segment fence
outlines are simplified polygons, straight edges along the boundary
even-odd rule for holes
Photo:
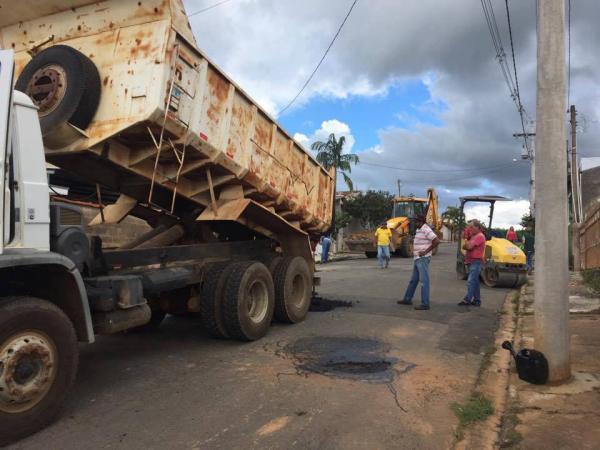
[[[580,230],[579,239],[580,247],[581,269],[600,269],[600,204],[597,204],[594,208],[587,213],[584,222],[580,224]]]

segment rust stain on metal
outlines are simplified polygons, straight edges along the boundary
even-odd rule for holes
[[[78,49],[93,58],[99,70],[102,83],[100,105],[93,121],[86,130],[88,138],[54,151],[95,153],[87,149],[109,141],[119,144],[111,147],[108,163],[115,165],[115,173],[124,169],[146,178],[152,175],[154,161],[136,157],[134,167],[129,164],[131,154],[151,144],[141,133],[148,125],[158,137],[164,120],[164,136],[176,142],[189,141],[189,152],[197,152],[198,158],[214,161],[216,173],[239,174],[240,182],[264,203],[276,207],[278,212],[299,221],[302,227],[312,233],[326,228],[331,219],[330,197],[333,191],[333,178],[239,88],[195,47],[181,0],[106,0],[100,9],[97,3],[77,8],[77,14],[83,19],[74,23],[75,16],[71,10],[1,28],[3,42],[11,42],[16,54],[16,70],[19,74],[31,57],[26,54],[24,41],[47,37],[49,29],[54,28],[55,41]],[[194,196],[207,180],[203,169],[193,169],[181,175],[176,193],[195,201]],[[158,173],[167,173],[173,162],[166,156],[158,162]],[[174,190],[174,183],[162,180],[163,187]],[[175,87],[171,93],[170,87],[172,80]]]

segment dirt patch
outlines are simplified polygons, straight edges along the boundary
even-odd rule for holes
[[[283,416],[272,420],[258,429],[256,433],[260,436],[266,436],[274,433],[280,430],[289,424],[291,420],[291,416]]]
[[[389,350],[388,346],[376,340],[346,337],[310,337],[300,339],[286,347],[286,352],[293,357],[297,371],[303,374],[315,373],[327,376],[379,383],[390,383],[396,374],[403,373],[415,367],[415,365],[386,356]]]
[[[339,307],[353,307],[353,302],[349,301],[326,299],[319,296],[313,296],[311,300],[309,311],[314,312],[327,312]]]

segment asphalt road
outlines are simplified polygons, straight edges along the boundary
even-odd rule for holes
[[[431,264],[431,311],[419,311],[394,303],[400,298],[410,275],[412,260],[393,259],[388,270],[377,269],[375,260],[362,259],[343,261],[321,266],[322,285],[318,291],[324,298],[351,301],[354,306],[323,312],[311,312],[305,322],[293,326],[274,324],[267,336],[254,344],[209,339],[194,318],[169,317],[154,334],[125,334],[99,338],[96,344],[82,347],[79,375],[61,417],[50,427],[13,446],[19,449],[90,449],[113,448],[142,449],[242,449],[259,448],[288,449],[446,449],[452,444],[457,421],[448,405],[466,398],[473,386],[485,349],[492,344],[498,312],[507,290],[482,288],[482,309],[455,306],[465,291],[465,282],[457,280],[454,273],[454,247],[443,245]]]

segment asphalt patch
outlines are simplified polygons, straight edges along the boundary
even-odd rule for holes
[[[396,375],[411,369],[415,365],[387,356],[389,346],[376,340],[347,337],[308,337],[299,339],[286,347],[286,352],[292,356],[295,362],[296,369],[299,373],[306,374],[315,373],[327,376],[377,383],[390,383]],[[399,369],[395,367],[401,363],[404,365]]]
[[[326,299],[319,296],[313,296],[311,299],[311,303],[308,311],[315,312],[327,312],[339,307],[352,307],[353,303],[350,301],[336,300]]]

